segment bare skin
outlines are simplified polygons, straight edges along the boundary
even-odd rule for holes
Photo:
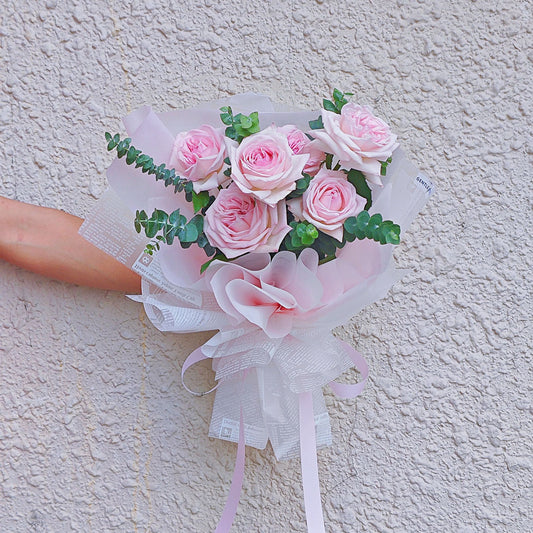
[[[129,269],[82,238],[77,232],[84,220],[73,215],[53,209],[36,206],[0,197],[0,259],[41,275],[61,281],[100,289],[121,291],[131,294],[140,294],[140,277]]]

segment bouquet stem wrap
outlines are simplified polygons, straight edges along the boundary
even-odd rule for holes
[[[402,273],[393,267],[392,246],[365,240],[350,242],[338,252],[336,260],[320,265],[315,250],[305,249],[297,258],[293,252],[279,252],[271,259],[269,254],[251,253],[230,263],[214,261],[202,276],[198,267],[206,258],[202,251],[194,247],[184,250],[179,245],[164,247],[154,258],[142,252],[147,239],[132,232],[132,214],[135,210],[178,205],[186,215],[190,206],[162,184],[153,181],[117,158],[108,170],[110,188],[79,231],[84,237],[143,276],[142,295],[129,297],[143,303],[149,319],[161,331],[186,332],[219,330],[214,336],[189,356],[183,365],[182,378],[191,366],[204,359],[211,359],[217,383],[209,436],[238,443],[237,461],[229,498],[216,532],[229,532],[236,511],[244,469],[244,445],[262,449],[270,442],[277,460],[301,457],[307,523],[309,532],[324,532],[319,488],[316,449],[331,444],[331,430],[322,390],[328,384],[340,398],[354,397],[362,391],[368,375],[368,367],[362,356],[350,346],[332,335],[331,330],[347,321],[364,307],[383,297]],[[142,108],[125,119],[125,125],[135,146],[162,162],[168,162],[176,134],[202,123],[217,125],[219,105],[229,103],[243,113],[258,110],[261,124],[295,124],[303,129],[318,113],[279,109],[265,96],[249,94],[187,110],[156,115],[150,108]],[[373,212],[379,212],[399,223],[404,231],[430,196],[433,185],[396,149],[382,187],[373,186]],[[352,366],[360,372],[360,381],[354,385],[339,384],[334,381]]]

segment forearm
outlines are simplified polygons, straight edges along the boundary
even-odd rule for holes
[[[4,260],[41,275],[65,282],[97,288],[135,293],[140,293],[140,277],[129,269],[82,238],[77,232],[83,221],[78,217],[53,209],[40,207],[11,200],[0,197],[0,259]]]

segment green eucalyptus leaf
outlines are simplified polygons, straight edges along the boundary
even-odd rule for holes
[[[177,234],[179,239],[182,243],[191,243],[195,242],[198,238],[199,234],[197,227],[189,222],[185,225],[183,229],[179,229]]]
[[[136,168],[137,168],[144,165],[144,164],[148,159],[148,157],[150,157],[145,154],[140,154],[137,158],[136,162],[135,163]]]
[[[344,222],[344,229],[350,234],[354,234],[357,226],[357,217],[353,216],[347,218]]]
[[[355,234],[356,233],[348,233],[346,230],[344,233],[344,239],[348,242],[353,242],[357,238]]]
[[[370,215],[368,211],[364,210],[357,215],[357,226],[360,228],[365,229],[368,224],[369,219],[370,221]]]
[[[385,239],[387,243],[391,244],[396,245],[400,243],[400,226],[396,224],[394,224],[392,228],[385,234]]]
[[[259,118],[258,112],[254,112],[249,115],[249,116],[252,121],[252,126],[248,128],[249,133],[254,134],[252,133],[256,133],[260,131]]]
[[[310,237],[314,239],[318,238],[319,234],[318,230],[314,225],[310,224],[308,224],[306,232],[308,237]]]
[[[324,125],[323,123],[322,116],[320,116],[316,119],[311,121],[309,121],[309,125],[310,129],[314,130],[317,129],[324,129]]]
[[[161,227],[168,221],[168,214],[164,211],[157,209],[155,209],[152,215],[152,219],[153,217]]]
[[[163,240],[166,244],[171,245],[173,244],[175,237],[180,228],[176,227],[168,226],[165,228],[164,237],[163,236],[161,240]]]
[[[197,214],[191,218],[188,224],[194,225],[196,228],[199,235],[202,234],[204,226],[204,218],[201,214]]]
[[[236,130],[235,127],[231,126],[229,126],[229,127],[225,129],[225,136],[226,136],[231,139],[236,140],[238,139],[238,135]]]
[[[156,235],[159,230],[158,226],[157,221],[150,219],[146,222],[145,227],[145,233],[147,237],[152,238]]]
[[[120,158],[122,158],[126,153],[128,149],[123,140],[118,144],[117,149],[117,156]]]
[[[366,232],[367,236],[375,240],[379,240],[379,232],[380,226],[382,222],[382,216],[379,214],[374,214],[369,219]]]
[[[240,126],[244,129],[246,130],[252,127],[253,126],[253,122],[251,118],[247,116],[241,116],[240,119]]]
[[[137,156],[139,152],[132,146],[130,146],[126,156],[126,162],[129,166],[130,165],[135,161]]]
[[[344,221],[344,240],[351,243],[355,238],[360,239],[368,238],[384,244],[399,244],[400,240],[400,226],[389,220],[384,221],[381,214],[377,213],[370,216],[367,211],[363,211],[356,217],[350,217]]]
[[[220,116],[221,119],[224,124],[229,126],[230,125],[232,124],[233,120],[233,118],[231,114],[227,113],[222,113]]]
[[[180,209],[177,209],[171,213],[168,218],[169,223],[173,226],[183,225],[184,224],[183,220],[184,218],[186,222],[186,218],[182,215],[180,213]]]
[[[301,235],[301,240],[302,244],[306,246],[310,246],[316,239],[316,237],[314,237],[306,232],[302,237]]]
[[[296,227],[296,235],[299,237],[306,235],[306,225],[303,223],[299,223]]]

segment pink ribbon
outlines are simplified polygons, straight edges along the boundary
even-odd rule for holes
[[[311,391],[299,394],[300,432],[300,442],[302,477],[305,510],[308,533],[325,533],[319,482],[316,447],[316,437],[312,395]],[[355,384],[340,384],[333,381],[329,384],[335,394],[344,399],[354,398],[362,392],[368,377],[368,365],[362,355],[352,348],[349,355],[361,376],[361,380]]]
[[[316,437],[312,395],[311,391],[299,394],[300,434],[300,441],[302,480],[304,495],[304,501],[306,518],[308,533],[325,533],[320,491],[316,447]]]
[[[300,443],[302,478],[304,494],[304,503],[308,533],[325,533],[319,481],[316,447],[316,436],[312,392],[304,392],[299,395],[300,434]],[[221,518],[214,533],[229,533],[236,514],[244,477],[245,455],[245,439],[243,410],[241,405],[239,428],[239,438],[235,466],[229,493]],[[343,399],[355,398],[362,392],[368,378],[369,370],[366,361],[362,355],[350,346],[350,357],[355,367],[361,374],[359,383],[353,384],[343,384],[333,381],[328,384],[335,394]],[[188,356],[182,367],[182,383],[189,392],[200,397],[214,391],[218,385],[205,392],[197,392],[190,389],[184,382],[184,376],[187,370],[196,363],[209,358],[202,353],[200,347]]]
[[[225,533],[229,532],[233,523],[236,514],[242,488],[244,475],[245,457],[245,440],[243,416],[242,406],[240,411],[239,438],[236,461],[228,498],[220,520],[215,530],[215,533]]]

